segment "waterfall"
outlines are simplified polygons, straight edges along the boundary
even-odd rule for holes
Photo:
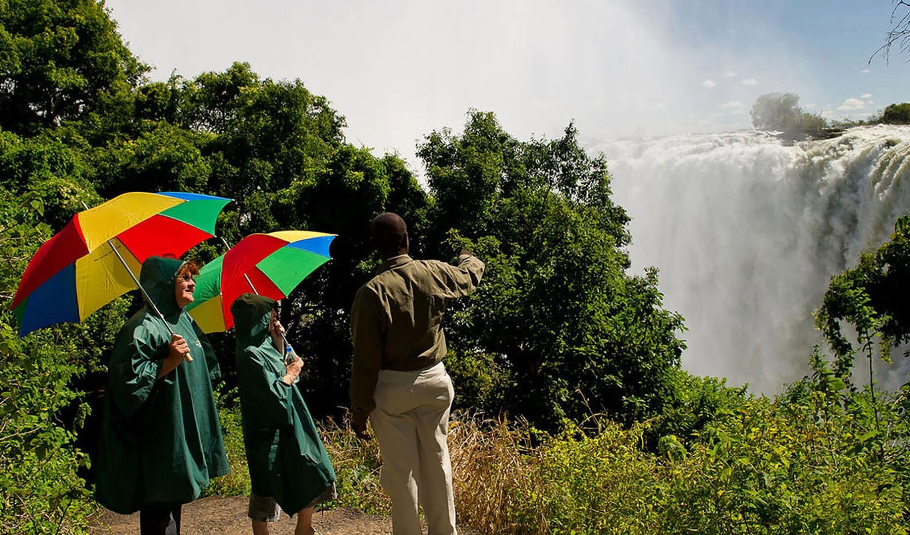
[[[812,346],[823,341],[814,326],[813,311],[819,307],[831,276],[856,265],[861,252],[873,250],[888,240],[898,216],[910,213],[910,127],[881,125],[849,128],[840,138],[787,144],[764,132],[689,135],[609,143],[598,147],[608,158],[613,179],[614,200],[628,211],[633,242],[629,250],[635,271],[650,265],[658,267],[665,308],[680,312],[685,318],[687,348],[682,357],[683,367],[696,374],[727,377],[730,385],[749,384],[753,392],[772,394],[805,375]],[[899,358],[894,367],[877,372],[877,382],[892,387],[907,380]]]

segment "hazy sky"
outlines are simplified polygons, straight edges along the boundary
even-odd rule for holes
[[[358,0],[331,2],[304,0],[105,0],[132,52],[156,68],[151,78],[163,81],[174,71],[188,78],[206,71],[222,71],[235,61],[247,61],[261,77],[302,81],[310,91],[327,97],[348,122],[347,139],[380,152],[397,152],[419,172],[414,156],[415,143],[433,130],[448,126],[459,132],[469,108],[495,112],[506,131],[519,138],[557,136],[574,119],[584,142],[593,145],[622,136],[734,130],[750,126],[748,111],[758,95],[771,92],[797,92],[802,107],[829,117],[864,116],[894,102],[910,101],[910,69],[905,56],[893,55],[889,64],[879,57],[867,64],[890,27],[890,0],[716,0],[605,0],[581,1],[513,0]]]

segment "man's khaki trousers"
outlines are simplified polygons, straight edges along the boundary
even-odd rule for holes
[[[441,362],[425,370],[414,372],[381,370],[374,395],[376,407],[370,414],[372,427],[379,441],[383,462],[380,481],[392,500],[393,535],[421,535],[418,505],[423,506],[428,528],[428,535],[456,535],[454,504],[450,461],[447,444],[448,421],[454,393],[451,380]]]

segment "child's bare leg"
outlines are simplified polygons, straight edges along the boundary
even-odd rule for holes
[[[298,517],[295,531],[295,535],[312,535],[316,532],[312,526],[312,520],[314,512],[314,507],[301,509],[298,513]]]

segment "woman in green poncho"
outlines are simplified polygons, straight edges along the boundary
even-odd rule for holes
[[[123,514],[139,511],[141,534],[180,534],[181,506],[198,498],[211,479],[228,473],[229,469],[211,384],[221,374],[214,352],[184,307],[194,300],[196,265],[169,258],[150,257],[143,264],[140,274],[141,283],[163,316],[163,320],[146,306],[130,318],[117,335],[111,358],[102,419],[101,440],[96,466],[97,471],[95,497],[104,507]],[[184,358],[188,352],[192,361]]]
[[[281,510],[298,515],[295,535],[313,535],[312,518],[315,505],[334,496],[335,473],[304,400],[294,383],[302,367],[300,358],[287,364],[277,347],[284,348],[281,338],[283,330],[277,320],[272,299],[252,294],[243,294],[231,305],[237,341],[237,366],[240,394],[243,432],[252,487],[249,509],[254,535],[268,534],[268,522],[277,520]]]

